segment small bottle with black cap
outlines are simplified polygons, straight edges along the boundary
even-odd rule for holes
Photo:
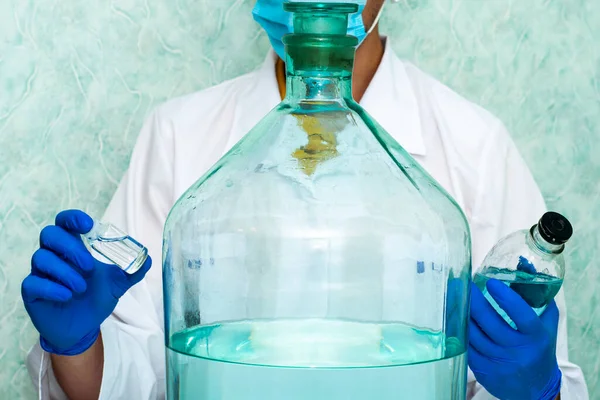
[[[538,223],[530,228],[512,233],[499,241],[486,256],[481,266],[474,276],[474,282],[482,291],[487,299],[501,316],[516,329],[512,321],[487,292],[486,284],[488,280],[493,278],[501,281],[520,295],[534,310],[540,316],[561,288],[565,274],[565,262],[563,254],[566,242],[570,239],[573,233],[573,228],[567,218],[556,212],[547,212],[541,218]]]

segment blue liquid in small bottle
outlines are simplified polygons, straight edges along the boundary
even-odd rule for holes
[[[552,300],[556,295],[562,286],[563,280],[553,276],[538,272],[531,272],[524,270],[520,270],[502,269],[494,267],[487,267],[475,275],[474,280],[475,285],[481,290],[490,303],[496,310],[512,327],[516,329],[514,322],[509,317],[499,306],[488,292],[486,287],[487,281],[493,278],[502,282],[508,286],[522,297],[533,309],[537,315],[541,315]]]

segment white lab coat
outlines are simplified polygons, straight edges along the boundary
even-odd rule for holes
[[[105,357],[100,399],[157,399],[165,396],[165,353],[164,342],[161,259],[162,231],[168,213],[178,197],[280,101],[274,69],[275,54],[271,52],[263,66],[258,70],[206,90],[173,100],[159,107],[144,125],[132,155],[130,167],[107,210],[104,219],[121,227],[147,246],[155,263],[146,278],[123,296],[113,314],[102,326]],[[471,226],[473,246],[473,265],[478,265],[491,247],[505,234],[532,226],[545,211],[543,198],[527,167],[501,122],[485,110],[469,102],[414,66],[398,59],[388,44],[381,64],[360,104],[454,197],[465,213]],[[581,369],[568,361],[565,299],[561,290],[557,298],[560,315],[557,354],[563,377],[561,395],[563,400],[584,400],[589,397]],[[28,358],[28,367],[34,383],[40,387],[42,399],[66,399],[56,381],[47,355],[36,344]],[[469,370],[468,399],[478,400],[493,399],[475,380]]]

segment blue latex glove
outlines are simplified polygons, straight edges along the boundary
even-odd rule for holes
[[[40,249],[35,252],[32,258],[32,271],[22,282],[22,296],[25,307],[34,325],[40,334],[40,342],[43,349],[51,353],[62,355],[76,355],[84,352],[95,343],[100,331],[100,325],[114,310],[120,297],[130,288],[142,279],[151,266],[150,256],[135,274],[129,275],[116,266],[102,263],[93,258],[81,240],[80,235],[89,232],[93,225],[93,220],[82,211],[71,210],[57,214],[56,225],[44,227],[40,236]]]
[[[518,294],[498,280],[490,279],[487,283],[488,292],[515,323],[518,330],[513,329],[493,308],[478,288],[472,283],[471,290],[471,315],[469,327],[469,346],[468,357],[469,365],[479,383],[496,398],[509,400],[547,400],[554,399],[559,395],[562,375],[558,367],[556,356],[556,341],[559,317],[558,308],[553,300],[539,318],[533,310]]]

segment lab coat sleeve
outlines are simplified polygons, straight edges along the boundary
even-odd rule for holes
[[[160,118],[160,114],[157,110],[146,122],[139,137],[132,155],[129,169],[118,188],[102,220],[113,223],[147,246],[154,265],[144,280],[132,288],[122,297],[113,313],[101,326],[104,349],[104,368],[100,399],[150,399],[163,398],[165,393],[164,339],[162,313],[162,297],[156,293],[162,294],[161,283],[161,246],[163,225],[172,203],[172,145],[169,128]],[[41,399],[67,399],[54,376],[49,354],[44,352],[38,344],[29,353],[27,363],[29,372]]]
[[[525,162],[519,153],[505,128],[500,123],[486,145],[479,162],[480,176],[471,224],[473,247],[473,269],[478,267],[487,253],[497,241],[506,235],[517,230],[529,228],[536,223],[546,210],[543,198]],[[556,301],[560,314],[556,351],[559,366],[563,375],[561,393],[561,400],[588,400],[588,393],[583,374],[580,368],[569,361],[568,354],[567,323],[567,312],[563,290],[557,295]],[[471,371],[469,371],[469,378],[468,398],[474,400],[493,399],[493,397],[475,381]]]

